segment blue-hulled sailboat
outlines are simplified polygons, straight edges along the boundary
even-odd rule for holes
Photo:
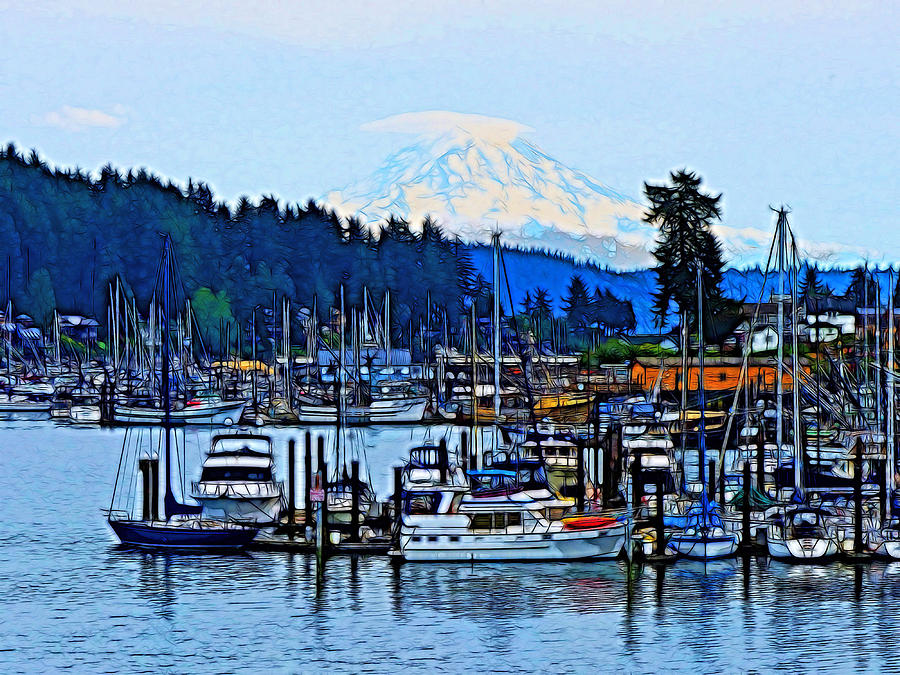
[[[164,493],[162,519],[157,516],[157,470],[144,472],[145,486],[152,480],[152,489],[145,488],[144,509],[141,521],[110,507],[108,523],[123,544],[152,549],[222,550],[242,548],[256,536],[259,528],[236,523],[203,519],[200,507],[180,503],[173,493],[171,471],[172,463],[171,434],[170,365],[170,297],[174,290],[171,283],[172,269],[171,240],[167,235],[164,242],[161,272],[162,279],[157,278],[157,294],[161,284],[164,335],[163,340],[161,384],[164,404],[162,428],[164,439]],[[126,433],[126,449],[129,442],[129,433]]]

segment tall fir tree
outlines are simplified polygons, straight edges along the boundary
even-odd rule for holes
[[[653,255],[657,262],[656,271],[658,289],[655,294],[653,311],[658,325],[665,325],[671,302],[676,304],[680,312],[693,316],[697,307],[696,276],[699,268],[703,282],[705,304],[713,310],[720,305],[723,296],[721,288],[724,264],[720,242],[710,228],[712,223],[721,219],[720,195],[705,194],[700,188],[702,178],[684,169],[670,173],[670,185],[644,184],[644,192],[649,205],[644,217],[646,222],[659,228],[660,236]]]

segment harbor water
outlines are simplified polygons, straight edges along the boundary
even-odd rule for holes
[[[671,672],[813,671],[900,671],[900,622],[895,621],[900,594],[900,564],[793,566],[752,557],[707,564],[680,561],[662,571],[646,566],[629,577],[625,562],[482,565],[394,565],[385,557],[334,557],[327,561],[322,578],[317,578],[314,556],[259,551],[240,555],[189,555],[140,552],[119,548],[101,510],[109,505],[125,430],[6,422],[0,429],[0,574],[0,672],[219,672],[398,671],[590,671]],[[380,499],[389,495],[391,467],[400,463],[411,446],[452,431],[444,428],[388,427],[352,430],[356,440],[346,446],[361,456]],[[185,433],[188,482],[211,438],[209,429]],[[302,429],[272,430],[280,469],[290,437],[302,448]]]

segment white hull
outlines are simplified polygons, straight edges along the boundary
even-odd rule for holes
[[[203,516],[211,520],[234,521],[244,523],[252,523],[261,524],[277,522],[281,514],[281,500],[278,496],[266,498],[215,498],[201,497],[195,495],[195,499],[203,506]]]
[[[683,534],[673,535],[668,542],[668,546],[679,555],[690,559],[701,560],[712,560],[725,558],[733,556],[738,551],[740,537],[735,532],[723,535],[715,535],[707,537]]]
[[[838,552],[838,546],[836,541],[830,538],[777,539],[770,536],[767,542],[769,556],[779,560],[798,562],[815,562],[825,560],[835,556]]]
[[[192,406],[169,413],[173,424],[218,425],[227,425],[239,423],[246,401],[231,402]],[[136,408],[117,406],[114,411],[114,421],[119,423],[136,424],[157,424],[163,421],[164,411],[160,409],[148,408]]]
[[[385,423],[415,422],[422,420],[427,406],[427,399],[412,399],[404,401],[376,402],[370,406],[362,407],[350,407],[343,411],[343,416],[346,421],[352,422]],[[297,412],[297,418],[300,423],[329,423],[333,424],[337,422],[337,408],[332,406],[299,405]]]
[[[23,402],[4,402],[0,399],[0,420],[19,421],[45,420],[50,418],[51,403]]]
[[[900,540],[884,540],[875,547],[873,552],[877,555],[896,560],[900,560]]]
[[[498,533],[483,534],[471,533],[436,534],[402,532],[400,538],[401,554],[405,560],[422,562],[515,561],[542,561],[616,558],[622,550],[625,540],[625,526],[620,526],[601,530],[567,531],[528,534]]]
[[[68,410],[68,418],[72,423],[85,424],[98,424],[101,420],[101,412],[99,406],[74,406]]]

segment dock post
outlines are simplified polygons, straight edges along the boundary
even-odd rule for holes
[[[355,543],[359,541],[360,518],[359,499],[359,460],[355,459],[351,461],[351,512],[350,534],[349,541]]]
[[[642,457],[640,450],[637,450],[633,456],[631,468],[632,480],[632,507],[635,512],[635,517],[637,517],[637,512],[641,505],[643,489],[641,469]]]
[[[655,516],[656,532],[655,552],[657,556],[663,557],[665,550],[664,514],[663,497],[664,477],[662,471],[658,471],[656,477],[656,512]]]
[[[446,484],[447,480],[448,468],[449,460],[446,440],[442,438],[439,442],[438,451],[439,477],[441,484]]]
[[[858,554],[863,552],[862,504],[862,458],[863,444],[862,439],[858,439],[856,445],[853,460],[853,466],[854,470],[853,481],[854,509],[854,553]]]
[[[756,458],[757,488],[759,492],[765,494],[765,459],[764,432],[761,420],[756,440],[757,449]]]
[[[149,459],[150,479],[150,520],[159,521],[159,457]]]
[[[311,500],[312,478],[312,444],[311,433],[307,430],[305,434],[304,463],[304,529],[312,527],[313,521],[313,506]]]
[[[287,507],[288,525],[294,527],[296,520],[295,474],[296,470],[295,461],[295,439],[290,439],[288,443],[288,502]],[[293,536],[293,527],[289,532],[291,539]]]
[[[139,459],[139,468],[142,478],[142,520],[147,521],[152,519],[151,506],[152,482],[152,476],[151,459],[147,458]]]
[[[321,503],[321,507],[318,511],[319,518],[316,519],[321,521],[321,527],[317,524],[317,530],[321,532],[323,539],[322,545],[327,547],[328,543],[328,529],[327,488],[328,476],[327,465],[325,461],[324,448],[324,436],[317,436],[317,470],[320,475],[320,484],[321,488],[325,493],[325,498]]]
[[[719,482],[719,491],[720,505],[724,510],[725,504],[726,495],[725,484],[725,479],[724,460],[720,465],[718,475],[717,477]]]
[[[604,507],[608,507],[611,500],[612,484],[612,477],[614,473],[613,458],[614,430],[609,429],[606,435],[605,442],[602,449],[603,457],[602,490]]]
[[[708,460],[708,483],[707,496],[710,501],[714,501],[715,497],[715,460]]]
[[[600,428],[600,422],[597,403],[594,407],[595,414],[594,418],[593,449],[593,480],[595,497],[601,484],[601,474],[600,459],[601,451]]]
[[[577,457],[576,464],[576,508],[578,512],[583,512],[585,508],[585,482],[584,459],[584,446],[582,441],[578,440],[576,446]]]
[[[395,549],[399,549],[400,543],[400,531],[402,520],[402,477],[403,467],[394,467],[393,471],[394,491],[393,495],[394,525],[393,531],[394,545]]]
[[[463,429],[460,435],[459,458],[460,464],[462,468],[466,484],[468,484],[469,457],[468,452],[468,435],[465,429]]]
[[[743,466],[743,488],[742,511],[742,541],[744,550],[749,549],[751,544],[750,523],[750,512],[752,483],[750,463],[748,459]]]

